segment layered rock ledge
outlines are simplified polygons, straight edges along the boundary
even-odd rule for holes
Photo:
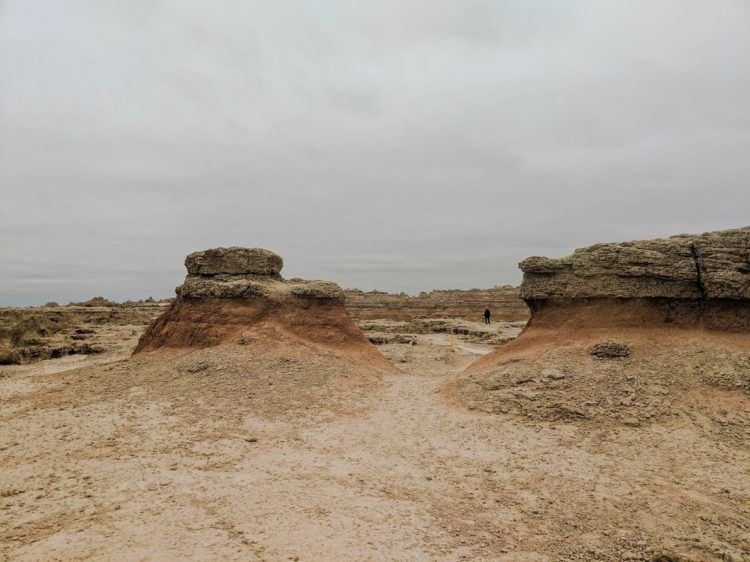
[[[713,232],[696,235],[679,235],[664,239],[595,245],[577,250],[570,256],[559,259],[531,257],[518,264],[524,274],[521,295],[524,300],[615,297],[620,298],[640,298],[708,299],[713,298],[750,299],[750,226],[745,228]]]
[[[189,254],[185,260],[185,264],[188,274],[183,284],[176,288],[176,294],[184,299],[212,297],[225,299],[263,297],[281,301],[292,298],[332,300],[344,304],[344,291],[335,283],[324,281],[308,281],[300,279],[284,280],[280,274],[283,264],[281,256],[270,251],[258,248],[231,247],[211,249]]]
[[[596,245],[577,250],[570,256],[558,259],[532,257],[521,262],[520,267],[524,273],[520,293],[532,312],[531,323],[548,322],[558,325],[572,319],[575,309],[578,322],[587,325],[631,325],[661,323],[722,329],[750,329],[750,227],[694,235],[679,235],[665,239]]]

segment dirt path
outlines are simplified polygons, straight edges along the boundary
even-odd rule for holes
[[[68,411],[3,408],[4,435],[0,444],[5,459],[0,466],[0,557],[4,560],[75,559],[140,560],[146,559],[327,560],[640,560],[675,551],[696,560],[739,559],[748,553],[747,480],[748,453],[707,435],[699,423],[645,428],[590,427],[585,424],[546,424],[449,408],[437,392],[443,381],[485,350],[476,344],[458,344],[451,353],[445,336],[428,335],[415,346],[389,345],[382,348],[405,372],[385,377],[381,389],[366,398],[356,414],[343,416],[323,411],[304,416],[269,418],[246,412],[229,422],[216,414],[188,428],[170,403],[107,401]]]

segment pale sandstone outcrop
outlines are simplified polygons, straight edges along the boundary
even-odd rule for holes
[[[709,299],[750,299],[750,227],[707,233],[699,235],[680,235],[665,239],[596,245],[577,250],[570,256],[558,259],[531,257],[518,264],[524,273],[521,295],[524,300],[599,298],[603,297],[626,298]]]
[[[283,264],[281,256],[270,251],[257,248],[230,247],[232,248],[218,248],[192,253],[187,257],[185,263],[188,273],[183,284],[176,289],[177,296],[184,298],[196,298],[211,297],[224,299],[258,297],[264,297],[276,300],[283,300],[295,297],[305,299],[321,299],[344,303],[344,291],[335,283],[324,281],[308,281],[300,279],[284,280],[280,274]]]
[[[283,268],[283,259],[278,254],[264,249],[256,248],[228,247],[230,248],[216,248],[191,253],[186,257],[185,265],[189,274],[205,276],[213,276],[222,274],[233,275],[261,275],[278,276]]]

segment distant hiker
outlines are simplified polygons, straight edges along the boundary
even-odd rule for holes
[[[491,313],[489,308],[486,308],[484,312],[484,323],[486,324],[490,324],[490,321]]]

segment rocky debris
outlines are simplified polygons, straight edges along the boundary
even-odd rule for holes
[[[561,380],[566,378],[567,376],[566,374],[556,369],[543,369],[542,374],[543,378],[550,380]]]
[[[400,321],[409,321],[427,318],[452,318],[470,321],[480,321],[486,307],[491,309],[493,321],[527,321],[529,314],[528,309],[521,299],[518,287],[514,287],[506,285],[485,289],[457,290],[439,290],[418,293],[415,297],[404,293],[392,294],[380,291],[363,292],[357,289],[347,289],[345,305],[350,315],[356,320],[373,320],[384,319]]]
[[[0,349],[0,365],[11,365],[22,364],[23,358],[19,351],[15,349],[3,348],[5,349]]]
[[[520,268],[525,273],[520,294],[524,300],[589,298],[593,297],[699,299],[750,299],[750,227],[707,233],[699,235],[679,235],[664,239],[631,242],[600,244],[577,250],[570,256],[558,259],[532,257],[520,262]]]
[[[9,365],[31,363],[38,361],[63,357],[70,355],[90,355],[102,353],[107,350],[102,346],[93,344],[86,342],[77,342],[65,343],[61,345],[50,345],[49,343],[40,341],[35,341],[16,348],[6,348],[0,349],[0,365]]]
[[[191,253],[186,258],[185,265],[189,274],[205,276],[228,275],[248,275],[279,276],[283,266],[283,259],[278,254],[264,249],[256,248],[228,247],[230,248],[216,248]]]
[[[625,358],[629,357],[631,353],[631,348],[629,344],[607,340],[596,344],[590,349],[590,354],[598,358]]]
[[[205,362],[198,362],[194,364],[186,367],[186,371],[189,373],[196,373],[200,372],[205,371],[211,367],[211,365]]]
[[[369,341],[375,345],[397,344],[416,345],[418,344],[417,337],[409,334],[378,333],[368,333],[367,336]]]
[[[61,326],[50,318],[43,316],[30,316],[24,318],[12,327],[10,331],[10,341],[12,345],[17,347],[27,345],[31,345],[39,343],[41,339],[51,336],[60,331]]]

